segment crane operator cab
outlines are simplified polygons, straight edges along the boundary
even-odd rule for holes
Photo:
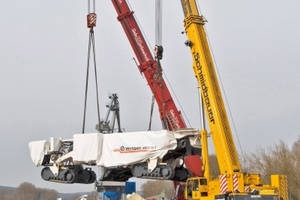
[[[204,177],[191,177],[193,178],[189,178],[186,182],[185,188],[184,197],[187,200],[281,200],[278,195],[270,194],[266,194],[260,195],[258,191],[244,192],[239,193],[237,192],[228,192],[224,194],[220,194],[220,182],[218,182],[210,181],[210,185],[208,185],[208,180]],[[213,195],[213,194],[217,194],[218,195]]]
[[[263,195],[265,196],[258,195],[242,194],[234,195],[236,194],[224,194],[220,195],[216,195],[214,199],[217,200],[279,200],[281,199],[277,196],[271,195]]]
[[[202,197],[206,197],[207,199],[208,194],[207,179],[204,177],[194,177],[196,178],[191,178],[187,180],[186,188],[185,193],[185,199],[202,199]]]

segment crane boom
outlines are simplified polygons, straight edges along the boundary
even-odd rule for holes
[[[185,199],[199,200],[205,199],[209,200],[220,199],[228,200],[249,199],[255,199],[259,197],[259,199],[287,199],[286,190],[287,192],[286,176],[278,175],[271,175],[271,185],[263,185],[259,174],[251,174],[243,173],[236,148],[234,142],[221,91],[219,84],[217,75],[204,26],[207,21],[199,12],[197,7],[196,0],[181,0],[181,3],[184,15],[184,22],[185,32],[188,39],[185,43],[190,49],[193,61],[193,70],[201,92],[201,96],[211,134],[220,172],[219,178],[212,178],[208,171],[209,169],[208,155],[207,140],[206,130],[201,131],[202,153],[204,177],[192,177],[187,180],[185,194]]]
[[[204,17],[199,14],[195,1],[192,0],[188,1],[181,1],[185,17],[184,24],[186,33],[188,40],[186,43],[190,48],[193,60],[193,69],[199,85],[203,99],[206,115],[212,135],[215,149],[221,173],[238,172],[242,172],[237,152],[232,135],[230,126],[224,104],[214,64],[208,43],[204,26],[206,21]]]
[[[154,59],[149,49],[140,29],[134,17],[134,12],[130,10],[126,0],[112,0],[112,2],[118,15],[117,19],[119,20],[123,28],[130,43],[139,63],[138,67],[140,72],[144,75],[158,105],[161,121],[168,127],[163,127],[171,131],[187,127],[182,117],[181,112],[177,108],[174,101],[162,76],[162,70],[159,62]]]

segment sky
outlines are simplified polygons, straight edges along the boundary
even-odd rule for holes
[[[1,0],[0,15],[0,87],[1,97],[0,104],[1,138],[0,143],[1,173],[0,185],[15,187],[24,182],[30,182],[37,187],[53,189],[64,193],[93,190],[95,186],[75,184],[70,185],[47,182],[43,181],[40,176],[41,167],[36,167],[30,159],[28,143],[37,140],[48,140],[52,137],[71,138],[82,129],[85,81],[87,62],[87,48],[89,31],[86,26],[87,1],[72,0],[33,0],[21,1],[13,0],[7,1]],[[298,120],[300,116],[300,58],[299,54],[300,50],[300,1],[290,0],[241,1],[237,0],[223,1],[212,1],[198,0],[201,12],[207,20],[206,28],[215,62],[226,97],[226,101],[238,152],[253,152],[259,147],[267,147],[282,140],[291,146],[299,137],[300,124]],[[96,53],[100,100],[100,114],[103,119],[106,114],[106,105],[109,93],[118,93],[120,104],[121,125],[127,131],[143,131],[148,129],[152,95],[144,77],[140,74],[133,60],[134,54],[121,26],[116,19],[117,15],[111,1],[96,1],[97,25],[95,29]],[[163,1],[162,44],[164,48],[164,56],[162,62],[164,77],[179,109],[184,113],[184,117],[189,127],[200,128],[199,100],[196,81],[192,68],[192,60],[189,50],[184,44],[186,37],[183,33],[183,14],[180,1],[177,1]],[[151,50],[155,44],[154,1],[128,0],[149,44]],[[95,127],[97,121],[95,84],[91,78],[88,96],[85,132],[96,132]],[[154,112],[152,130],[161,130],[161,125],[156,106]],[[137,179],[138,186],[143,182]]]

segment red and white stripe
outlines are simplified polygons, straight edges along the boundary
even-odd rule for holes
[[[226,176],[226,174],[223,174],[219,176],[220,182],[220,192],[221,194],[225,194],[228,190],[228,184]]]
[[[244,188],[245,192],[250,192],[250,187],[249,186],[245,186]]]
[[[235,174],[233,174],[233,190],[236,191],[237,191],[239,187],[237,175]]]

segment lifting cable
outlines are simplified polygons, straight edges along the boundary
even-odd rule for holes
[[[155,42],[156,44],[154,50],[154,56],[156,63],[156,68],[154,74],[154,91],[155,93],[156,89],[157,84],[159,86],[162,98],[162,109],[160,115],[164,116],[163,117],[162,123],[163,129],[169,129],[173,127],[168,127],[168,120],[166,112],[166,104],[163,91],[161,81],[162,83],[162,70],[160,60],[161,60],[163,56],[162,37],[162,1],[160,0],[156,0],[155,3]],[[154,98],[155,94],[153,94],[152,99],[150,122],[151,122],[153,111]],[[149,131],[151,128],[151,123],[149,123]]]
[[[95,51],[95,43],[94,32],[93,28],[96,26],[96,22],[97,16],[95,12],[95,0],[93,0],[93,12],[90,12],[90,6],[91,8],[90,1],[91,0],[88,0],[88,8],[87,23],[87,27],[90,29],[89,34],[88,50],[87,61],[87,69],[86,78],[84,107],[83,123],[82,130],[82,134],[84,134],[85,128],[86,115],[87,105],[88,84],[89,80],[89,73],[90,61],[91,49],[93,52],[94,72],[95,77],[96,91],[97,112],[98,118],[98,123],[100,126],[100,114],[99,103],[98,84],[97,75]]]
[[[168,116],[166,112],[167,112],[165,96],[162,88],[162,84],[161,84],[163,80],[162,76],[163,72],[160,61],[163,57],[162,35],[162,0],[155,0],[155,43],[156,45],[154,49],[154,55],[156,62],[155,76],[156,84],[158,83],[159,85],[160,90],[162,98],[162,114],[164,119],[162,123],[163,123],[163,129],[167,129],[169,130],[175,128],[173,127],[168,127],[168,125],[172,126],[172,122],[169,122]]]
[[[169,129],[173,127],[168,127],[168,120],[166,112],[166,105],[165,96],[162,87],[162,69],[161,65],[160,60],[162,57],[162,46],[155,46],[154,54],[156,62],[156,68],[154,74],[154,85],[155,83],[154,89],[155,87],[154,91],[156,91],[156,86],[158,86],[160,90],[162,99],[161,105],[162,103],[162,109],[160,114],[163,116],[163,120],[162,123],[163,129]],[[161,56],[157,55],[160,54]]]

